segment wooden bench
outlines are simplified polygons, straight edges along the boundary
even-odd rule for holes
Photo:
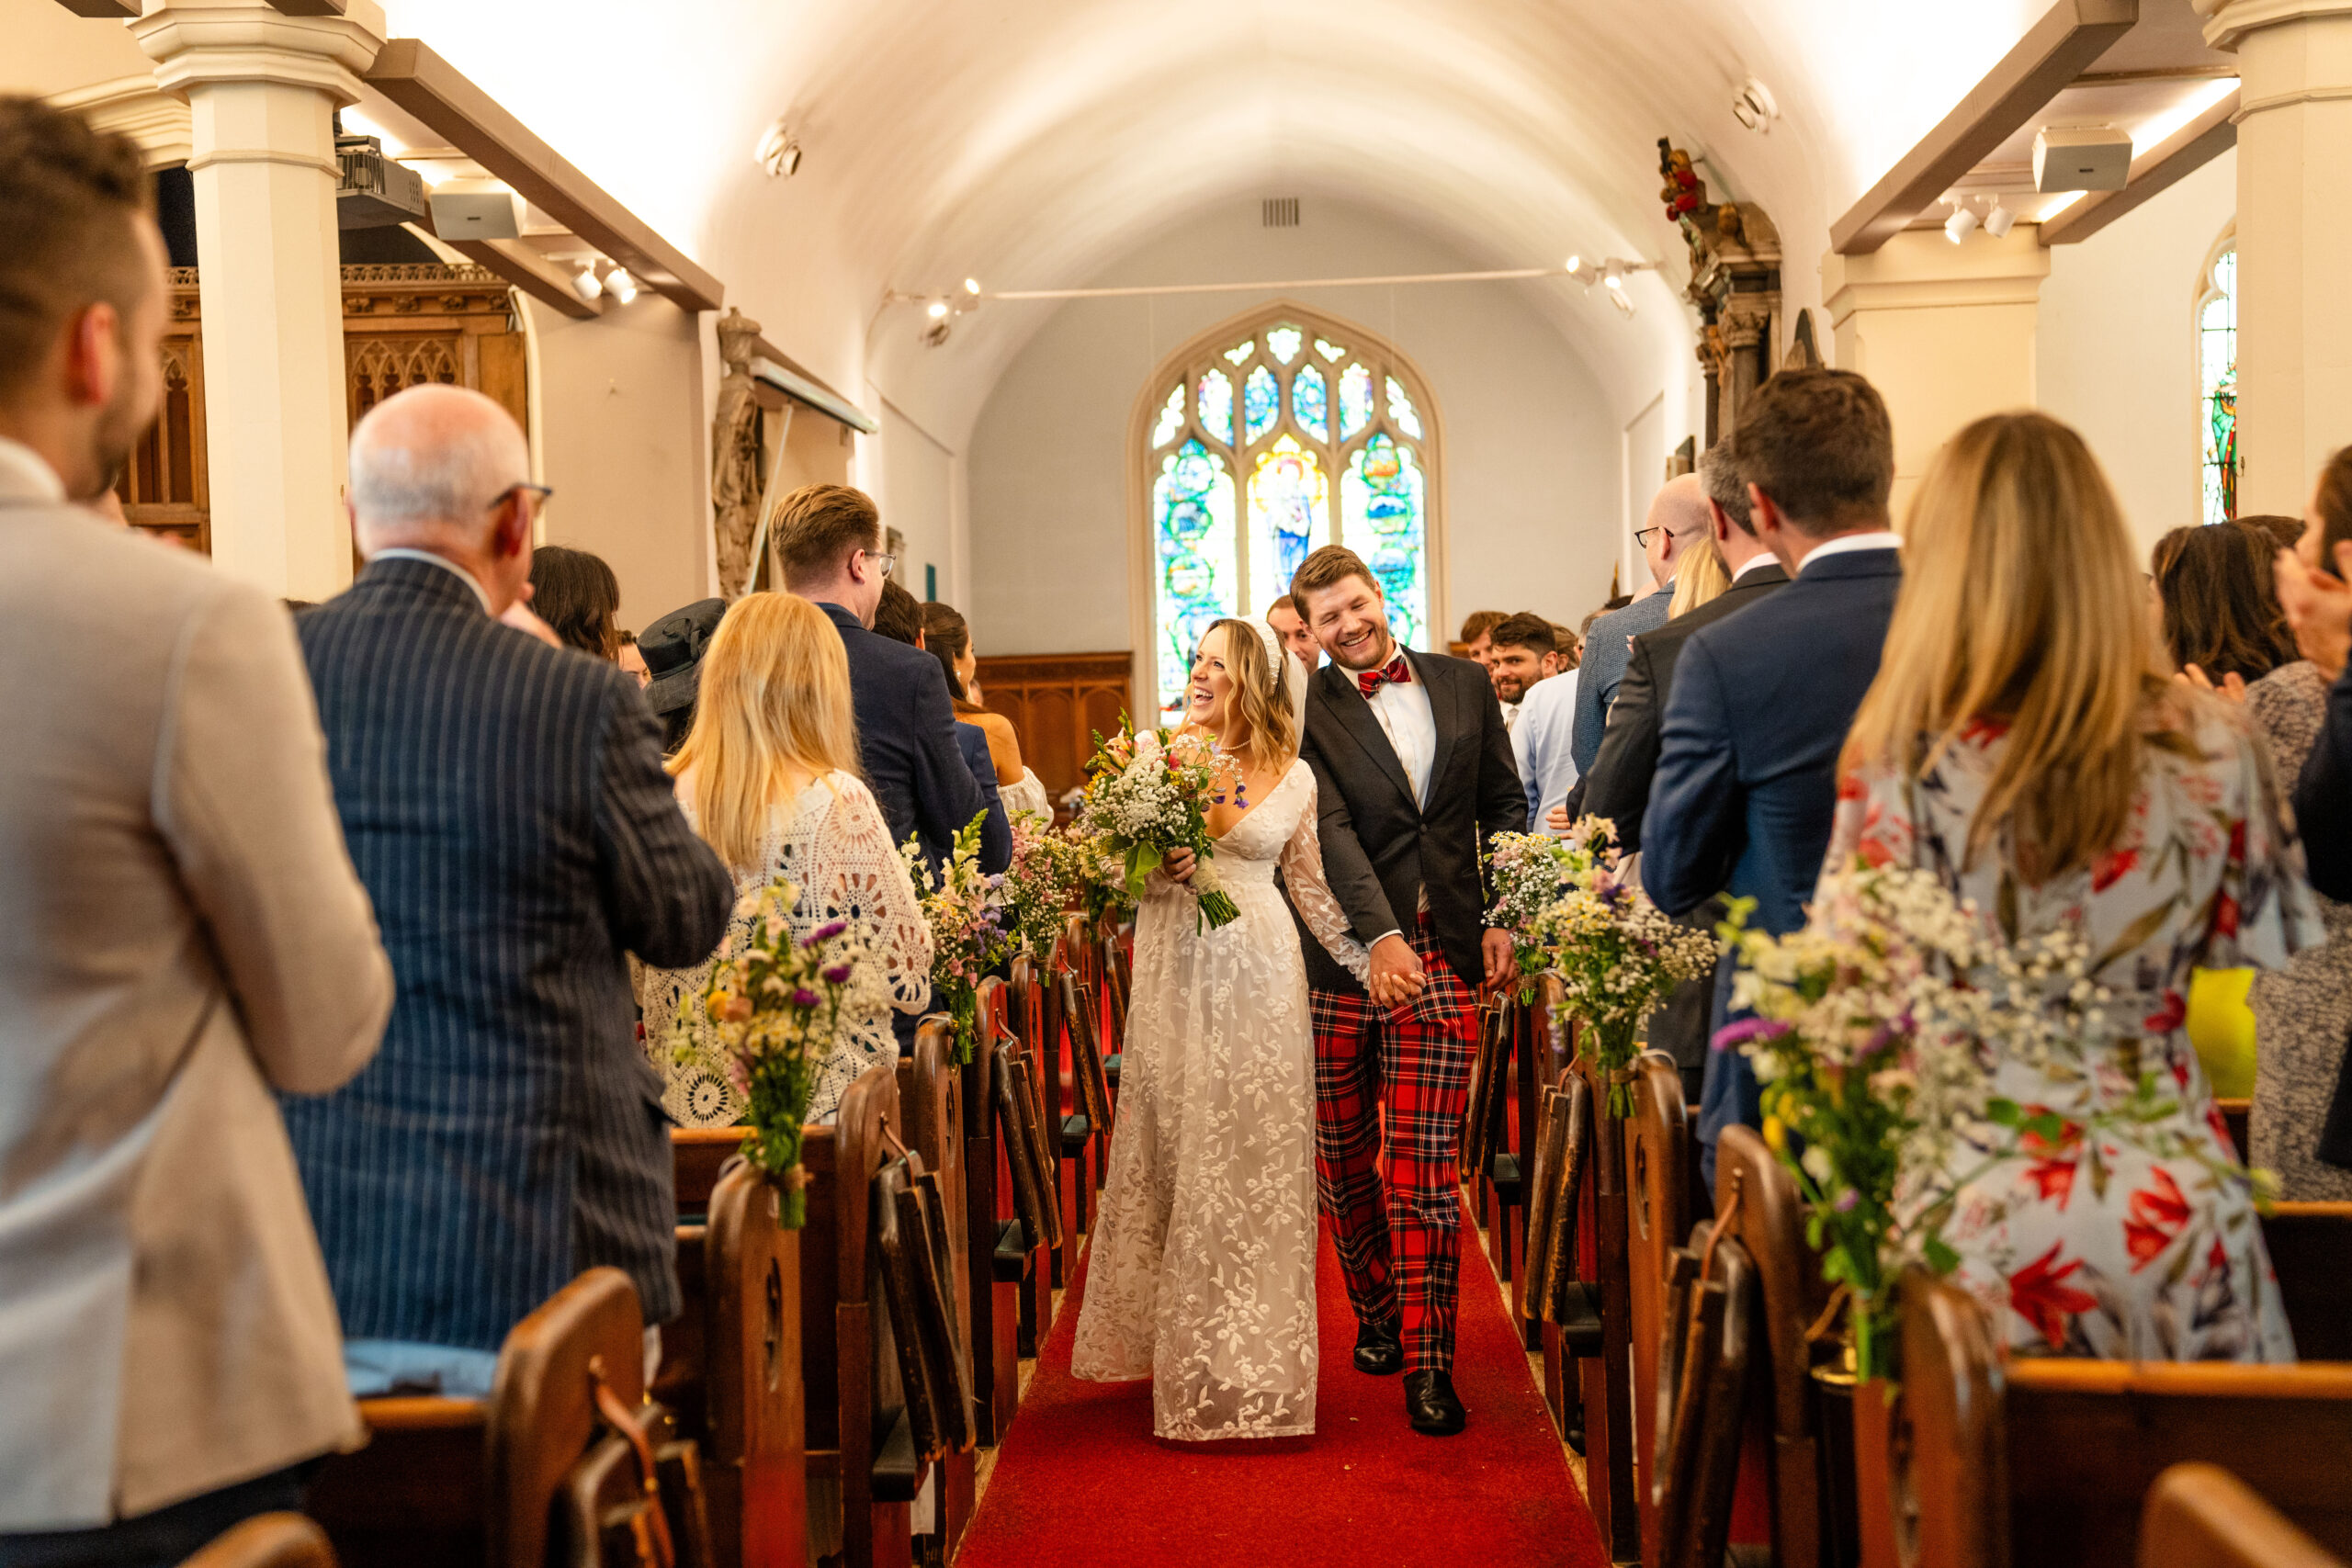
[[[2225,1469],[2211,1464],[2184,1463],[2167,1469],[2150,1490],[2142,1516],[2139,1568],[2346,1568],[2345,1560],[2326,1551],[2268,1505],[2260,1495]]]
[[[274,1513],[255,1516],[232,1527],[180,1564],[178,1568],[337,1568],[335,1556],[325,1534],[315,1522],[301,1514]]]
[[[1008,1034],[1008,985],[994,977],[982,981],[978,996],[978,1036],[970,1063],[965,1065],[962,1103],[966,1124],[964,1181],[969,1339],[979,1441],[984,1447],[1001,1444],[1017,1406],[1022,1289],[1042,1262],[1041,1248],[1031,1244],[1015,1213],[1005,1141],[1000,1133],[995,1081],[998,1052]]]
[[[898,1088],[905,1122],[899,1135],[937,1179],[944,1206],[952,1257],[968,1259],[965,1079],[954,1060],[956,1050],[950,1021],[943,1015],[923,1019],[911,1053],[898,1064]],[[936,1531],[939,1562],[951,1560],[976,1506],[976,1456],[971,1451],[950,1452],[938,1461]],[[960,1273],[948,1282],[955,1293],[954,1314],[960,1346],[972,1348],[971,1281]]]
[[[810,1533],[820,1543],[829,1540],[835,1519],[817,1517],[820,1484],[836,1501],[842,1568],[909,1568],[912,1505],[927,1475],[907,1416],[888,1313],[884,1305],[870,1209],[871,1178],[888,1156],[883,1125],[901,1123],[895,1071],[878,1064],[863,1074],[844,1094],[835,1123],[808,1129],[803,1146],[808,1219],[801,1244],[801,1318],[808,1477],[812,1483]]]
[[[592,1364],[624,1404],[634,1408],[644,1399],[642,1325],[636,1289],[622,1270],[604,1267],[585,1272],[514,1326],[500,1350],[492,1395],[486,1400],[403,1397],[362,1400],[359,1408],[370,1434],[366,1448],[326,1460],[310,1487],[305,1509],[326,1532],[344,1568],[403,1568],[422,1562],[460,1568],[541,1568],[548,1561],[554,1505],[568,1473],[588,1450],[601,1425],[592,1393]]]
[[[2278,1202],[2261,1224],[2300,1358],[2305,1360],[2352,1362],[2352,1202],[2343,1201]]]
[[[1660,1378],[1667,1325],[1666,1296],[1669,1258],[1691,1227],[1689,1185],[1690,1133],[1679,1071],[1670,1056],[1647,1051],[1636,1061],[1633,1115],[1624,1125],[1628,1213],[1628,1318],[1633,1363],[1634,1478],[1645,1562],[1658,1562],[1660,1549],[1654,1464],[1658,1449],[1662,1410],[1669,1409],[1673,1392]]]
[[[1590,1120],[1590,1143],[1577,1195],[1577,1275],[1597,1324],[1598,1353],[1578,1355],[1588,1495],[1601,1539],[1616,1562],[1635,1561],[1640,1551],[1639,1515],[1633,1459],[1634,1443],[1630,1305],[1629,1211],[1624,1121],[1609,1113],[1607,1075],[1580,1055],[1569,1070],[1584,1080]]]
[[[1046,1081],[1055,1069],[1040,1049],[1042,1040],[1058,1037],[1057,1008],[1031,962],[1024,957],[1013,964],[1008,998],[1014,1033],[999,1037],[993,1089],[998,1128],[1004,1144],[1009,1211],[1021,1221],[1021,1240],[1036,1266],[1023,1269],[1019,1301],[1020,1354],[1034,1357],[1052,1328],[1064,1227],[1058,1197],[1059,1144],[1052,1106],[1056,1098]]]
[[[1544,1109],[1552,1094],[1564,1088],[1575,1054],[1574,1022],[1558,999],[1559,981],[1546,976],[1530,1010],[1528,1028],[1538,1086],[1537,1105],[1538,1134],[1541,1137]],[[1548,1291],[1544,1279],[1532,1282],[1540,1301],[1532,1308],[1522,1302],[1522,1312],[1532,1314],[1541,1324],[1535,1343],[1542,1357],[1546,1404],[1562,1436],[1582,1448],[1582,1412],[1571,1338],[1544,1309],[1540,1298]],[[1563,1259],[1566,1276],[1574,1277],[1575,1258]],[[1529,1249],[1532,1265],[1541,1265],[1546,1260],[1533,1258],[1532,1243]],[[1589,1138],[1589,1117],[1582,1122]],[[1531,1194],[1531,1226],[1533,1220]]]

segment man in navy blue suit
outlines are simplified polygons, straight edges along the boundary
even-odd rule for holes
[[[1659,753],[1643,828],[1643,885],[1668,913],[1685,916],[1719,892],[1757,900],[1752,923],[1777,935],[1801,928],[1830,837],[1839,755],[1853,717],[1876,672],[1901,578],[1899,540],[1887,523],[1893,468],[1891,425],[1883,400],[1862,377],[1848,370],[1785,371],[1768,381],[1740,422],[1735,460],[1750,499],[1753,529],[1791,577],[1788,586],[1693,634],[1683,646],[1660,727]],[[1744,1056],[1709,1053],[1698,1126],[1706,1180],[1712,1184],[1714,1145],[1724,1125],[1758,1122],[1758,1086]],[[1713,1026],[1725,1022],[1732,969],[1728,959],[1719,967]]]

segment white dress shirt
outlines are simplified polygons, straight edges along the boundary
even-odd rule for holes
[[[1777,559],[1767,550],[1753,557],[1740,566],[1732,575],[1731,581],[1735,584],[1751,573],[1765,567],[1778,565]]]
[[[1417,807],[1426,807],[1435,746],[1435,726],[1429,694],[1418,671],[1408,683],[1384,682],[1366,701],[1374,716],[1386,736],[1408,777]]]
[[[9,438],[0,437],[0,495],[19,502],[61,503],[68,499],[59,474],[33,448]]]
[[[1530,687],[1519,706],[1520,721],[1511,731],[1512,749],[1528,800],[1527,832],[1546,832],[1545,818],[1551,807],[1563,804],[1578,778],[1572,748],[1576,697],[1580,670],[1571,670],[1542,681]]]
[[[1815,561],[1839,554],[1884,549],[1899,549],[1902,543],[1901,536],[1893,530],[1871,530],[1837,536],[1815,547],[1804,558],[1799,567],[1800,572]]]

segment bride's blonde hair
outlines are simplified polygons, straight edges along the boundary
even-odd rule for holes
[[[1260,630],[1249,622],[1230,618],[1215,621],[1201,641],[1204,649],[1210,635],[1225,632],[1223,656],[1233,682],[1232,700],[1238,715],[1249,727],[1249,739],[1240,750],[1252,772],[1261,773],[1285,771],[1299,750],[1297,729],[1280,666],[1269,659]]]

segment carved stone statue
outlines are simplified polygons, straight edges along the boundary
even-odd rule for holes
[[[747,591],[752,577],[752,550],[763,493],[761,410],[754,399],[750,364],[761,325],[731,307],[716,326],[724,372],[718,388],[712,432],[712,491],[718,571],[722,597],[731,601]]]

